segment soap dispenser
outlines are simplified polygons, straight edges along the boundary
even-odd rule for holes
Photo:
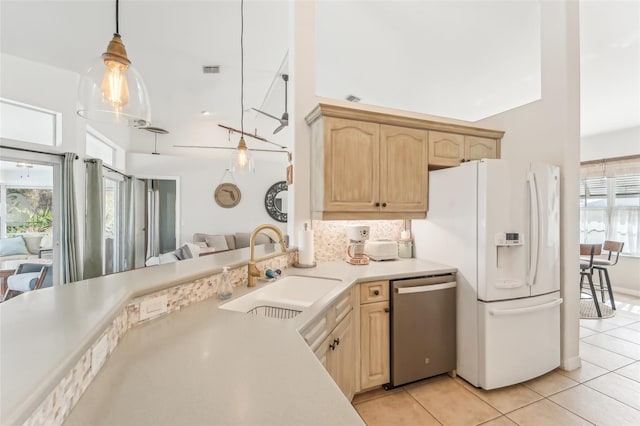
[[[225,266],[222,273],[218,290],[218,298],[224,300],[230,298],[233,292],[233,288],[231,284],[231,280],[229,272],[229,267]]]

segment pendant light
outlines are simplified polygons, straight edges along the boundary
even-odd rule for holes
[[[106,52],[92,62],[80,79],[78,91],[78,99],[77,112],[80,116],[93,121],[106,122],[134,127],[144,127],[150,125],[150,109],[147,89],[140,75],[130,62],[119,32],[119,0],[116,0],[116,31],[108,45]]]
[[[244,134],[244,47],[243,43],[244,27],[244,0],[241,0],[240,5],[241,3],[241,34],[240,41],[241,63],[241,126],[240,139],[238,145],[231,158],[230,165],[231,172],[242,174],[251,173],[255,171],[252,155],[247,146],[243,136]]]

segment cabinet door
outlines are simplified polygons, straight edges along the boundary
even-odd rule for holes
[[[331,353],[332,351],[330,346],[333,341],[333,336],[329,335],[324,340],[314,351],[314,353],[321,363],[330,374],[333,378],[331,371],[332,364],[331,363]]]
[[[429,143],[429,157],[428,161],[430,165],[449,167],[459,165],[465,157],[465,141],[463,135],[432,131],[428,131]]]
[[[494,139],[471,136],[465,136],[465,154],[464,158],[468,161],[473,160],[477,160],[485,158],[493,159],[497,158],[497,141]]]
[[[379,211],[375,204],[379,201],[379,124],[326,117],[324,125],[324,159],[325,163],[324,188],[324,210],[337,212],[360,211]]]
[[[427,157],[428,149],[427,132],[423,130],[405,128],[393,126],[380,125],[380,194],[381,212],[425,212],[427,205],[428,172]]]
[[[361,360],[360,364],[361,372],[361,389],[364,390],[372,387],[381,385],[389,382],[390,361],[389,357],[390,355],[389,346],[390,342],[389,325],[389,302],[378,302],[360,306],[360,352]]]
[[[355,392],[355,365],[354,330],[352,313],[349,313],[345,318],[335,329],[332,334],[335,348],[330,354],[329,371],[335,382],[349,400],[351,400]]]

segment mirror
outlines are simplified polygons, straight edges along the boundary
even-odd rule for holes
[[[265,207],[270,217],[279,222],[287,223],[288,188],[285,181],[279,181],[271,186],[267,191],[265,197]]]

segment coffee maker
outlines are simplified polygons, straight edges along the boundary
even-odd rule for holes
[[[365,265],[369,263],[369,258],[364,252],[365,241],[369,239],[369,233],[370,227],[361,225],[350,225],[346,227],[347,245],[347,253],[346,262],[357,265]]]

